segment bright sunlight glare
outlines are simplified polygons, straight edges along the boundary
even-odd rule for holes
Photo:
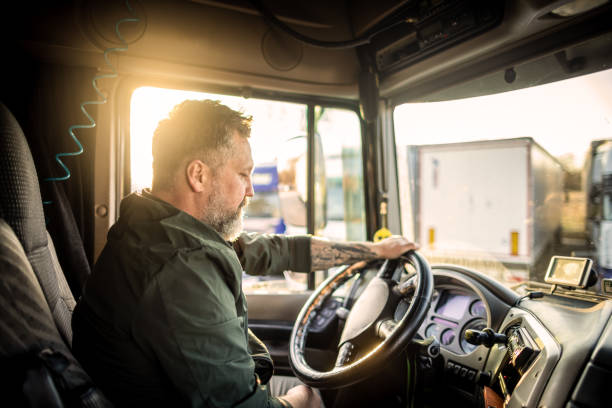
[[[135,89],[131,101],[130,149],[131,171],[131,191],[143,189],[151,186],[152,176],[152,136],[160,120],[166,118],[174,106],[188,99],[202,100],[207,99],[217,100],[231,108],[253,116],[251,139],[252,152],[256,165],[275,161],[278,153],[276,149],[282,145],[281,141],[293,136],[306,135],[306,105],[255,99],[247,99],[240,97],[188,91],[149,87]]]

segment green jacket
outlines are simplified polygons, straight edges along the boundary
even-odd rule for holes
[[[279,235],[243,234],[232,244],[227,242],[211,227],[146,192],[128,195],[122,202],[120,219],[109,231],[107,243],[96,264],[73,315],[73,351],[99,386],[117,405],[133,405],[237,407],[282,407],[278,399],[271,397],[256,373],[253,354],[258,354],[260,366],[265,367],[269,355],[264,347],[255,348],[247,326],[247,305],[241,286],[243,269],[250,274],[279,274],[286,270],[310,272],[310,238],[305,236],[290,237]]]

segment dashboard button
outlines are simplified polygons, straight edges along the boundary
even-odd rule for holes
[[[468,370],[466,369],[468,368],[462,367],[460,370],[459,375],[460,377],[465,378]]]
[[[452,371],[455,366],[455,364],[450,361],[448,361],[446,367],[446,368],[448,371]]]
[[[466,377],[467,380],[472,381],[474,380],[476,373],[476,371],[471,369],[470,368],[467,372]]]

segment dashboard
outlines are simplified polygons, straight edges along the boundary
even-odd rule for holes
[[[422,337],[435,337],[440,344],[440,353],[443,359],[443,376],[445,385],[464,394],[480,390],[496,394],[504,407],[567,406],[601,407],[602,397],[599,386],[612,380],[612,300],[590,298],[574,293],[556,295],[547,293],[537,299],[526,299],[520,296],[545,289],[525,284],[514,291],[499,288],[496,282],[484,275],[460,268],[441,266],[433,266],[435,288],[429,311],[417,333]],[[507,342],[490,347],[472,345],[465,340],[465,331],[469,329],[481,330],[488,327],[507,337]]]
[[[434,281],[434,291],[428,311],[417,332],[417,337],[424,339],[434,337],[440,344],[439,356],[429,366],[431,372],[422,377],[435,378],[434,383],[420,388],[433,390],[441,400],[432,402],[431,406],[447,406],[449,402],[457,406],[481,406],[486,392],[498,396],[498,404],[488,404],[495,407],[523,407],[556,406],[595,407],[601,406],[602,393],[592,391],[612,381],[612,299],[589,297],[574,290],[563,293],[550,293],[554,288],[538,283],[524,284],[511,290],[489,277],[479,272],[449,265],[432,266]],[[311,328],[313,339],[328,339],[329,329],[335,325],[338,310],[351,307],[351,299],[356,299],[377,270],[363,272],[360,278],[336,290],[319,313]],[[488,327],[507,340],[488,346],[469,344],[465,339],[465,332],[470,329],[480,331]],[[402,318],[410,305],[410,298],[401,301],[394,311],[396,322]],[[527,295],[538,291],[540,295],[532,299]]]
[[[535,406],[554,367],[560,356],[560,348],[550,333],[530,314],[509,305],[500,305],[498,298],[485,288],[468,278],[459,276],[451,270],[435,269],[434,276],[436,284],[429,311],[418,332],[423,338],[434,337],[439,341],[444,362],[444,375],[448,385],[466,392],[473,389],[475,384],[485,386],[502,400],[505,406]],[[496,344],[489,348],[468,343],[465,338],[465,332],[469,329],[481,331],[490,326],[497,332],[507,335],[508,340],[507,344]]]

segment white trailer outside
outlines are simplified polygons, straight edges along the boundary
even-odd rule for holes
[[[591,142],[591,149],[587,158],[585,186],[586,214],[586,220],[588,236],[594,246],[596,260],[599,272],[607,278],[612,274],[612,140],[599,140]]]
[[[558,161],[529,137],[510,139],[433,145],[408,146],[409,180],[416,180],[411,193],[414,234],[426,254],[437,259],[487,259],[507,265],[521,265],[525,271],[529,271],[547,246],[560,235],[563,192],[564,169]]]

